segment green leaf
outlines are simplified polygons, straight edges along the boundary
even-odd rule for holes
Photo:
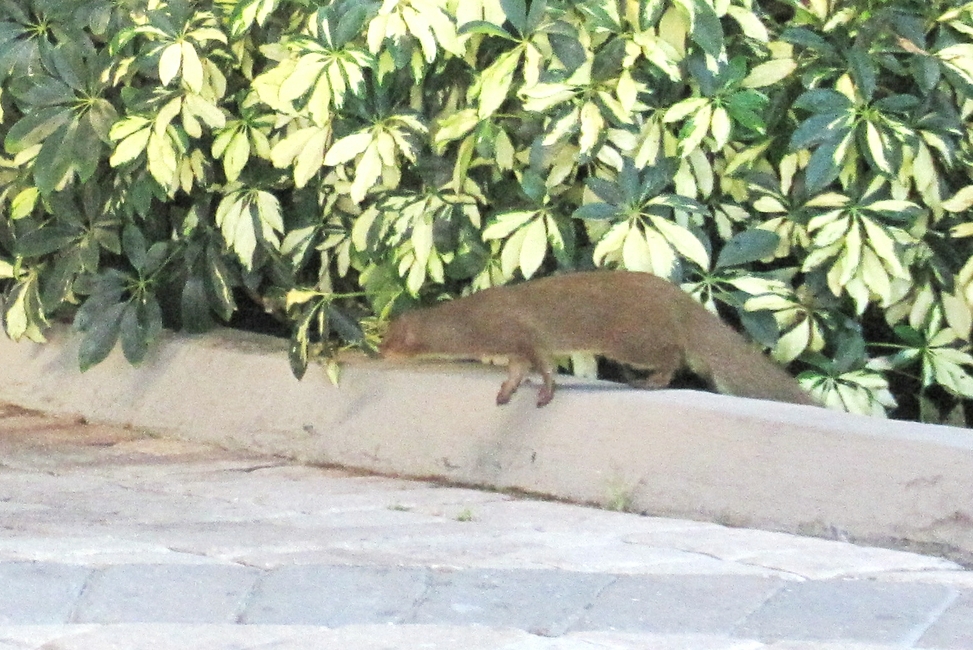
[[[792,152],[810,148],[830,139],[842,136],[848,131],[846,114],[840,113],[825,113],[812,116],[801,123],[793,132],[788,147]]]
[[[587,51],[578,39],[572,36],[555,33],[549,33],[548,38],[555,55],[558,59],[565,67],[568,72],[573,72],[582,66],[587,59]]]
[[[724,46],[722,25],[714,7],[706,0],[679,0],[679,4],[688,9],[691,17],[691,29],[690,38],[709,55],[714,58],[720,58]]]
[[[523,174],[521,181],[521,188],[526,196],[536,203],[539,204],[543,203],[547,192],[546,181],[540,174],[528,168]]]
[[[531,0],[529,9],[526,16],[526,33],[532,33],[538,29],[544,17],[547,7],[547,0]]]
[[[204,279],[197,275],[190,275],[187,279],[182,291],[180,304],[181,324],[183,330],[190,333],[203,333],[213,328],[214,322],[211,316]]]
[[[105,359],[115,346],[119,336],[122,316],[128,304],[127,302],[120,302],[109,306],[99,312],[86,329],[79,347],[78,359],[81,372],[85,372]]]
[[[606,203],[616,205],[623,203],[628,198],[617,184],[604,179],[593,176],[585,179],[585,185],[599,198]]]
[[[619,215],[620,211],[617,206],[601,202],[596,202],[581,206],[572,213],[572,218],[587,220],[604,220],[611,219]]]
[[[72,115],[71,110],[61,106],[54,106],[35,109],[11,125],[4,139],[5,150],[11,154],[15,154],[43,141],[69,121]]]
[[[43,195],[49,195],[66,183],[74,169],[76,161],[74,154],[75,139],[78,125],[77,120],[72,120],[46,139],[33,165],[33,174],[36,185]]]
[[[139,317],[139,306],[134,300],[125,305],[120,322],[119,330],[123,353],[127,361],[134,365],[140,364],[144,359],[149,347],[148,328],[144,326]]]
[[[27,258],[43,256],[65,248],[82,237],[82,232],[75,227],[64,224],[53,224],[30,231],[17,239],[15,249],[16,254]]]
[[[766,96],[756,90],[747,90],[734,93],[727,100],[725,108],[735,122],[759,134],[766,133],[766,123],[762,115],[769,102]]]
[[[134,224],[127,224],[123,230],[122,235],[122,246],[124,252],[136,270],[141,271],[145,268],[147,259],[147,246],[145,238],[141,231]]]
[[[840,114],[848,112],[852,107],[851,100],[841,93],[830,89],[816,88],[804,92],[793,102],[793,107],[806,110],[815,113],[829,113]]]
[[[69,152],[65,152],[64,155],[70,155],[74,169],[80,183],[87,183],[93,176],[102,160],[103,149],[102,140],[86,116],[76,121],[77,128],[73,136]]]
[[[645,171],[645,175],[643,179],[639,179],[639,174],[633,162],[629,159],[625,159],[623,166],[617,178],[617,185],[620,190],[623,197],[623,202],[628,203],[633,203],[646,196],[649,192],[654,193],[651,189],[647,190],[646,186],[650,183],[649,179],[654,176],[655,168],[653,167]]]
[[[746,231],[740,232],[725,244],[718,257],[715,267],[717,269],[746,264],[757,261],[773,255],[779,245],[780,239],[778,235],[769,231],[755,228]]]
[[[300,338],[295,335],[291,337],[288,353],[288,359],[292,374],[296,379],[301,380],[306,373],[309,357],[308,347],[309,342],[306,337]]]
[[[11,203],[10,218],[16,220],[29,216],[33,211],[37,203],[39,196],[39,191],[36,187],[32,186],[24,189],[15,196]]]
[[[72,327],[79,332],[86,332],[101,319],[103,313],[110,307],[120,302],[125,291],[129,276],[117,270],[110,269],[92,278],[87,278],[88,282],[78,284],[81,286],[90,288],[92,293],[81,305],[76,312]],[[85,280],[84,276],[78,280]],[[93,287],[88,285],[93,282]]]
[[[169,252],[169,243],[166,241],[160,241],[152,244],[148,249],[144,266],[142,270],[146,275],[152,274],[159,270],[166,263]]]
[[[480,20],[475,20],[463,24],[458,31],[459,34],[465,34],[469,33],[482,34],[499,37],[509,40],[513,40],[514,36],[496,24]]]
[[[329,324],[340,337],[349,343],[357,344],[361,344],[365,342],[365,334],[357,320],[348,315],[341,309],[328,302],[325,306]]]
[[[851,74],[857,88],[865,100],[870,100],[874,94],[877,86],[876,63],[874,58],[871,54],[860,47],[853,47],[848,51],[847,56]]]
[[[233,294],[231,277],[223,259],[222,254],[216,246],[210,245],[206,251],[206,269],[209,289],[214,301],[210,302],[221,318],[226,322],[230,319],[237,308]]]
[[[660,194],[649,201],[646,205],[648,207],[655,205],[662,205],[682,211],[700,214],[707,214],[707,209],[705,205],[691,198],[676,194]]]
[[[905,113],[913,110],[921,104],[921,100],[916,96],[908,94],[893,94],[878,100],[873,103],[874,107],[884,112]]]
[[[808,193],[814,193],[820,191],[830,183],[837,178],[842,160],[851,136],[850,131],[841,139],[832,139],[823,143],[813,152],[806,170],[806,183]]]
[[[506,18],[521,35],[525,35],[527,31],[527,10],[525,0],[500,0],[501,7]]]
[[[333,32],[333,44],[335,48],[342,48],[348,43],[361,34],[366,23],[373,13],[373,8],[367,3],[357,3],[350,6],[342,15],[338,21],[337,25]]]
[[[826,39],[810,29],[802,27],[787,27],[781,34],[780,38],[784,41],[793,44],[816,50],[828,55],[834,55],[836,52]]]
[[[21,101],[36,107],[70,104],[75,101],[76,97],[74,90],[62,81],[45,75],[31,76],[25,87],[18,84],[12,84],[12,93]]]

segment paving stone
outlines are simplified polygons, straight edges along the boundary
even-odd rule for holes
[[[621,576],[604,590],[590,608],[571,629],[578,630],[611,630],[628,631],[721,634],[729,633],[737,622],[758,608],[783,582],[776,579],[748,576],[735,576],[662,575],[658,576]]]
[[[361,624],[397,623],[408,617],[419,599],[426,591],[429,577],[425,569],[336,566],[298,566],[277,569],[263,578],[241,618],[241,622],[249,624],[284,624],[338,626]]]
[[[77,600],[91,571],[84,567],[51,563],[27,562],[1,562],[0,567],[0,625],[53,624],[68,622]]]
[[[888,583],[859,580],[829,580],[787,584],[760,608],[739,625],[735,632],[739,636],[764,640],[855,641],[878,643],[910,644],[916,641],[953,596],[953,589],[939,585]]]
[[[886,549],[857,546],[837,541],[813,538],[802,538],[782,533],[708,525],[691,531],[661,529],[622,537],[626,543],[699,552],[719,560],[744,562],[750,565],[760,566],[806,578],[827,579],[844,577],[849,574],[878,573],[890,570],[912,571],[953,570],[962,569],[956,563],[940,558]]]
[[[0,561],[27,561],[60,563],[70,565],[101,566],[117,564],[218,564],[220,560],[193,553],[180,553],[156,542],[141,542],[123,539],[110,535],[98,535],[96,530],[88,530],[89,535],[75,536],[70,532],[83,532],[63,530],[61,535],[51,536],[12,534],[0,536]]]
[[[916,647],[925,648],[968,649],[973,647],[973,591],[966,591],[960,593],[941,616],[933,623],[919,641]]]
[[[735,639],[717,635],[687,634],[646,634],[611,632],[589,632],[571,633],[555,640],[550,650],[603,650],[607,649],[618,650],[766,650],[765,644],[751,640]]]
[[[566,645],[557,640],[533,636],[518,629],[417,625],[398,625],[350,626],[334,629],[317,626],[245,625],[197,625],[121,624],[100,626],[49,626],[42,629],[0,628],[0,649],[9,650],[313,650],[329,649],[350,650],[576,650],[592,650],[592,645]],[[634,645],[603,643],[595,647],[599,650],[631,650],[648,647],[664,650],[675,650],[676,646]],[[722,650],[731,646],[704,645],[692,650]]]
[[[259,577],[258,570],[238,566],[190,565],[124,565],[108,567],[96,573],[91,579],[80,600],[75,615],[75,623],[128,623],[141,622],[164,623],[234,623]]]
[[[427,593],[409,622],[445,624],[497,626],[511,626],[545,636],[557,636],[563,633],[602,590],[614,581],[614,576],[554,570],[482,570],[478,571],[454,571],[434,573]]]

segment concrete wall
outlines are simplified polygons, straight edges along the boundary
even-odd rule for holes
[[[203,337],[167,336],[140,368],[131,368],[116,349],[107,361],[82,375],[77,369],[77,338],[57,329],[48,344],[16,343],[0,336],[0,400],[57,413],[77,413],[91,420],[124,424],[184,438],[395,475],[435,478],[465,484],[520,490],[576,501],[626,507],[634,511],[923,550],[973,563],[973,431],[882,420],[805,407],[686,391],[637,391],[603,382],[561,381],[553,404],[538,410],[534,405],[536,385],[525,385],[506,408],[492,403],[504,373],[501,369],[462,364],[400,366],[354,357],[346,365],[339,387],[332,386],[319,368],[312,366],[300,383],[290,375],[284,341],[227,330]]]

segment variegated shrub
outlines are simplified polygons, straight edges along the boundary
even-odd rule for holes
[[[164,324],[196,331],[233,316],[242,297],[278,314],[292,329],[291,367],[301,376],[312,353],[334,351],[331,335],[368,345],[360,318],[369,312],[382,316],[411,303],[562,270],[607,266],[652,272],[681,283],[704,303],[734,318],[829,406],[856,412],[965,423],[963,401],[973,397],[973,360],[969,350],[973,296],[973,181],[969,124],[973,106],[973,5],[937,0],[319,0],[198,1],[21,0],[0,2],[0,206],[0,287],[7,335],[42,340],[50,317],[70,313],[82,335],[81,368],[100,362],[119,341],[127,359],[139,363]]]

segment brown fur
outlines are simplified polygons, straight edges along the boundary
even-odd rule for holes
[[[542,407],[554,397],[555,357],[580,352],[595,354],[652,373],[642,384],[656,388],[668,385],[677,370],[685,366],[714,385],[717,390],[733,395],[805,404],[813,403],[797,381],[678,287],[652,274],[618,271],[594,271],[545,278],[516,285],[491,288],[460,299],[404,314],[393,321],[380,348],[386,358],[437,358],[481,360],[492,357],[506,357],[509,361],[509,373],[497,396],[497,404],[506,404],[531,369],[543,376],[537,404]]]

